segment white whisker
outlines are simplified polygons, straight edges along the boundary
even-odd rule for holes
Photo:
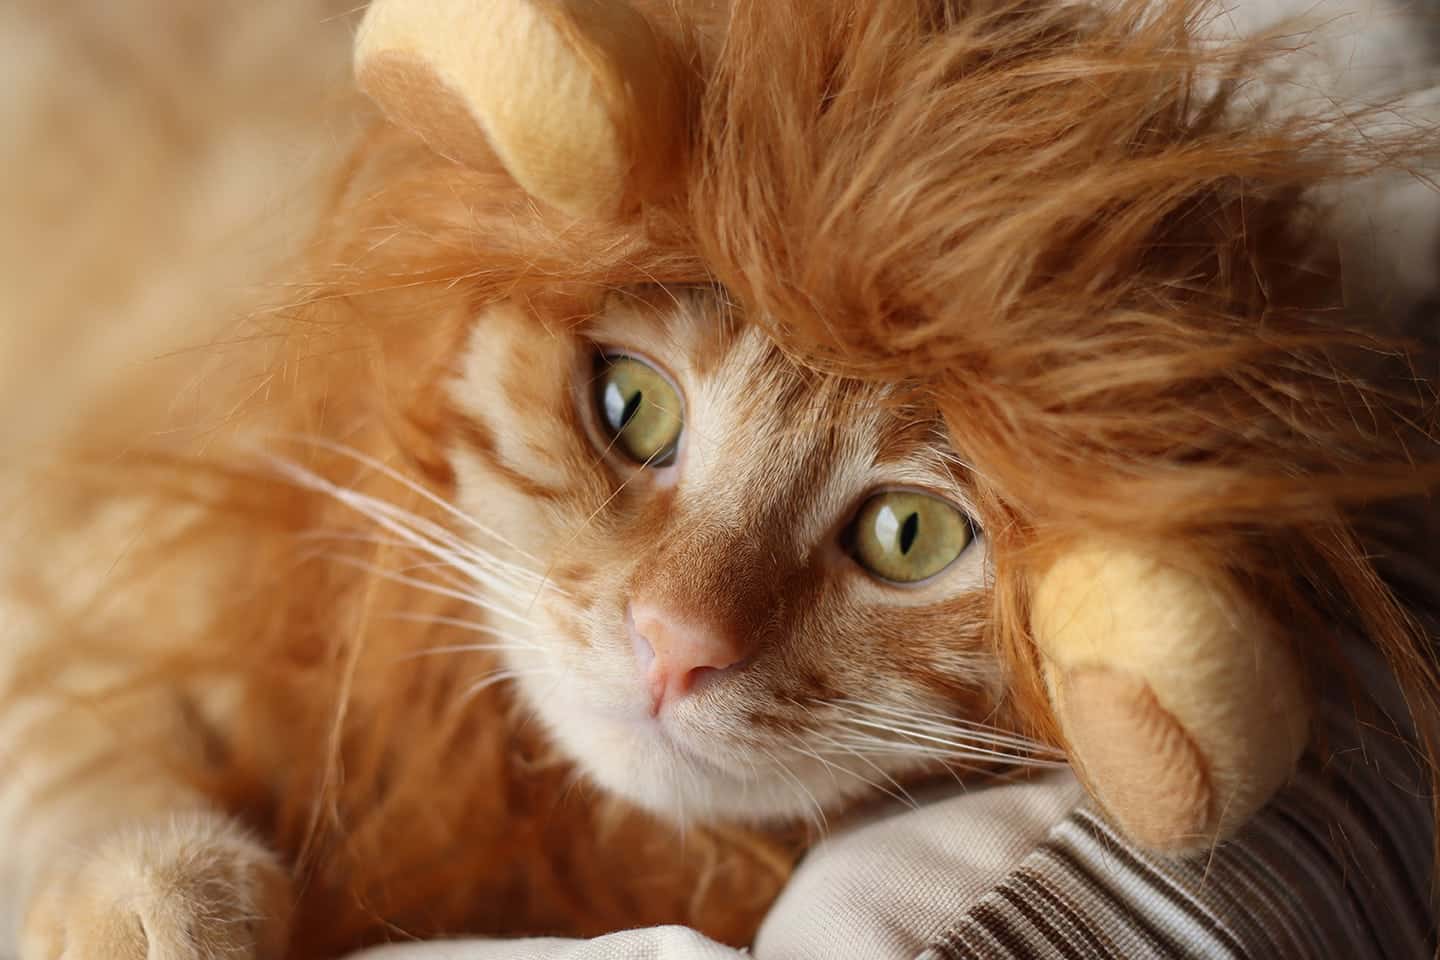
[[[860,726],[899,735],[904,738],[937,744],[958,751],[963,751],[973,757],[988,757],[995,760],[1008,761],[1029,761],[1033,759],[1022,754],[1018,754],[976,746],[962,738],[944,737],[932,734],[919,732],[901,727],[855,717],[845,717],[841,720],[849,725]]]
[[[508,619],[523,626],[534,626],[530,621],[482,596],[461,591],[418,578],[404,575],[352,557],[336,556],[335,562],[355,567],[388,581],[400,585],[413,587],[436,595],[453,599]]]
[[[823,765],[830,773],[833,783],[834,779],[834,771],[838,771],[858,780],[871,789],[884,793],[898,802],[904,803],[914,808],[917,803],[905,792],[897,793],[883,785],[874,781],[852,769],[827,759],[821,753],[791,744],[787,746],[793,751],[815,760]],[[876,766],[871,762],[872,767]]]
[[[822,742],[839,749],[863,762],[890,783],[905,801],[914,805],[913,799],[903,786],[881,767],[855,748],[827,735],[820,735]]]
[[[488,689],[500,683],[528,676],[554,676],[553,671],[543,668],[520,669],[516,668],[498,670],[488,674],[478,681],[473,683],[462,692],[458,701],[459,705],[464,705]]]
[[[972,761],[984,764],[1002,763],[1017,766],[1043,768],[1067,766],[1064,760],[1030,756],[974,746],[963,741],[899,730],[859,720],[862,726],[879,729],[910,739],[883,738],[853,733],[847,737],[837,738],[837,743],[876,754],[895,754],[906,753],[944,759]]]
[[[454,568],[476,582],[496,590],[532,585],[542,592],[547,588],[563,595],[564,591],[536,572],[482,551],[445,528],[396,505],[337,485],[298,465],[281,460],[274,460],[275,467],[298,485],[326,494],[366,517],[396,538],[395,547],[408,546]]]
[[[758,747],[761,751],[770,759],[776,770],[786,777],[807,801],[813,810],[814,815],[811,819],[822,832],[828,832],[828,819],[822,806],[814,794],[793,771],[771,751],[763,747]]]
[[[1024,753],[1052,759],[1064,759],[1063,751],[1021,735],[1006,732],[987,725],[924,711],[908,711],[886,705],[844,700],[829,703],[852,719],[884,724],[882,728],[917,736],[930,735],[993,747],[1009,747]],[[871,715],[855,717],[857,710]]]
[[[524,568],[502,562],[492,555],[482,553],[449,532],[401,508],[354,492],[336,489],[333,495],[416,548],[453,565],[480,582],[504,583],[504,578],[535,582],[542,591],[547,584],[538,575]]]
[[[840,743],[832,737],[815,729],[812,734],[826,744],[837,747],[865,764],[890,783],[898,795],[877,784],[871,784],[897,799],[913,804],[913,799],[901,784],[882,768],[860,752]],[[814,709],[802,702],[793,698],[787,698],[789,703],[808,714],[819,727],[819,719]]]
[[[476,644],[460,644],[431,647],[406,655],[402,660],[413,660],[431,656],[452,655],[476,652],[524,651],[537,651],[536,647],[527,645],[523,646],[514,644],[498,643],[488,644],[478,643]]]
[[[449,515],[514,551],[529,560],[538,563],[538,559],[432,491],[388,465],[355,448],[320,437],[303,435],[281,435],[281,438],[303,443],[338,454],[377,471],[444,511]],[[279,465],[300,470],[325,481],[303,467],[280,460]]]
[[[418,613],[395,612],[385,615],[387,619],[454,627],[461,630],[512,641],[518,645],[523,644],[529,649],[539,650],[544,648],[539,644],[526,642],[523,638],[500,630],[483,621],[471,620],[460,617]]]

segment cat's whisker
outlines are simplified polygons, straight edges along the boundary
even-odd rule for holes
[[[517,645],[522,645],[528,649],[543,650],[543,645],[526,641],[521,637],[501,630],[484,621],[472,620],[461,617],[421,613],[392,612],[386,615],[386,619],[453,627],[460,630],[512,641]]]
[[[812,821],[823,833],[828,833],[829,829],[828,820],[823,807],[813,793],[795,773],[769,749],[762,746],[757,748],[768,757],[774,768],[788,780],[808,803],[813,812]]]
[[[1041,744],[1021,738],[1014,737],[980,728],[972,728],[939,724],[921,724],[882,717],[848,717],[852,720],[864,720],[883,723],[894,730],[902,730],[917,736],[932,736],[948,739],[954,739],[999,750],[1009,750],[1030,755],[1060,757],[1060,752]]]
[[[1051,746],[1024,736],[1003,731],[989,725],[922,710],[910,710],[887,705],[842,699],[827,702],[841,712],[853,716],[858,712],[868,719],[876,719],[875,714],[894,719],[895,725],[919,733],[955,736],[968,742],[981,743],[992,746],[1007,746],[1038,756],[1063,759],[1063,752]]]
[[[838,779],[835,773],[837,769],[843,772],[851,773],[833,762],[826,759],[818,753],[794,744],[784,744],[785,748],[795,753],[813,760],[821,764],[829,775],[832,784],[838,785]]]
[[[541,593],[547,588],[563,594],[563,590],[534,571],[482,551],[445,528],[394,504],[339,486],[300,466],[283,461],[276,461],[276,467],[298,485],[326,494],[366,517],[410,547],[449,564],[482,585],[497,587],[535,585]]]
[[[360,531],[311,530],[299,535],[298,540],[309,541],[362,544],[368,546],[382,547],[398,551],[413,551],[429,556],[435,556],[435,551],[427,547],[418,546],[411,540]],[[448,557],[437,560],[433,566],[461,567]]]
[[[841,721],[850,726],[855,726],[882,731],[899,737],[901,743],[917,741],[937,745],[958,752],[962,751],[974,757],[987,757],[995,761],[1034,763],[1060,763],[1042,757],[1038,758],[1028,753],[995,749],[977,745],[963,737],[947,737],[917,731],[876,721],[844,716]]]
[[[478,582],[480,586],[489,588],[491,599],[498,603],[505,598],[511,585],[480,581],[467,571],[457,569],[455,564],[446,559],[427,562],[410,564],[400,567],[392,572],[399,575],[412,576],[419,572],[426,572],[436,575],[440,582],[435,585],[464,593],[469,597],[469,587]],[[488,632],[498,636],[507,636],[483,624],[458,618],[448,618],[432,617],[430,622],[462,627],[480,632]],[[387,541],[389,538],[358,536],[349,539],[390,547],[400,551],[416,549],[404,543]],[[388,615],[391,619],[420,619],[407,614],[396,613]]]
[[[395,568],[394,572],[412,576],[418,573],[426,573],[434,575],[438,581],[438,585],[445,586],[464,592],[477,583],[476,578],[465,575],[463,571],[458,571],[451,563],[444,561],[429,561],[408,564]],[[498,604],[515,599],[506,593],[506,589],[497,584],[481,582],[480,586],[488,588],[490,592],[490,599]]]
[[[458,704],[463,706],[497,684],[529,676],[555,676],[554,671],[548,668],[509,668],[497,670],[487,674],[479,680],[466,687],[459,697]]]
[[[852,769],[825,758],[821,753],[792,744],[787,744],[788,749],[819,762],[830,774],[832,781],[838,783],[835,777],[836,770],[859,781],[872,790],[880,792],[899,802],[904,803],[913,808],[917,806],[912,797],[902,792],[898,793]]]
[[[493,555],[482,553],[449,532],[392,504],[338,488],[333,495],[413,546],[441,559],[447,560],[476,579],[509,578],[513,580],[535,582],[543,590],[548,582],[533,572],[520,566],[505,563]]]
[[[501,544],[528,560],[539,564],[539,559],[532,555],[421,484],[385,463],[353,447],[324,438],[311,435],[289,435],[289,439],[343,456],[378,472],[409,490],[454,518]],[[304,468],[284,460],[278,460],[278,465],[300,470],[325,484],[324,479]]]
[[[470,582],[475,582],[488,587],[504,587],[510,585],[506,578],[507,570],[493,573],[482,568],[476,568],[462,559],[432,546],[408,537],[400,540],[394,540],[387,538],[369,538],[359,536],[341,540],[341,542],[354,542],[392,549],[396,551],[413,551],[423,556],[436,558],[439,565]]]
[[[302,542],[351,543],[399,549],[410,549],[410,545],[398,538],[382,536],[378,534],[361,530],[314,528],[295,535],[295,539]]]
[[[1068,764],[1063,760],[999,751],[971,745],[963,742],[924,737],[919,743],[913,740],[870,736],[859,733],[836,739],[837,743],[875,755],[890,755],[907,754],[931,757],[938,759],[971,761],[984,765],[1000,764],[1028,768],[1062,768]],[[913,737],[917,735],[902,732],[901,737]]]
[[[530,572],[499,563],[495,558],[474,555],[428,541],[422,535],[412,533],[408,535],[401,534],[412,548],[437,558],[444,565],[462,574],[471,581],[497,591],[525,585],[524,581]],[[379,517],[372,517],[376,522],[389,529],[395,529],[399,524]]]
[[[842,743],[834,748],[861,757],[869,756],[877,759],[893,761],[903,759],[912,762],[917,761],[942,767],[959,783],[963,784],[993,771],[997,764],[994,759],[973,757],[963,751],[937,749],[924,745],[898,744],[891,742],[868,745],[862,743],[846,744]],[[1037,765],[1017,761],[1006,766],[1022,769],[1029,769]],[[1049,767],[1047,763],[1038,766]]]
[[[839,749],[849,749],[879,757],[907,755],[917,755],[935,758],[976,759],[994,765],[999,758],[986,754],[975,753],[962,747],[898,740],[892,738],[872,737],[852,733],[844,736],[833,738],[831,743]],[[1007,762],[1027,762],[1029,758],[1018,758],[1004,757]]]
[[[412,652],[401,658],[406,661],[425,657],[451,654],[455,655],[467,653],[511,651],[543,652],[543,648],[536,645],[513,640],[509,635],[496,632],[497,641],[492,643],[481,642],[437,645]]]
[[[878,713],[902,719],[913,724],[935,724],[950,728],[962,728],[985,732],[1018,741],[1033,742],[1021,735],[1005,732],[989,724],[923,709],[902,707],[886,704],[842,698],[823,702],[838,709],[869,714]]]
[[[524,647],[501,643],[493,644],[472,644],[448,645],[429,648],[411,653],[399,658],[400,662],[417,660],[432,656],[453,655],[481,652],[528,651],[535,651],[533,647]]]
[[[858,707],[863,714],[880,714],[921,730],[950,730],[961,731],[999,743],[1007,743],[1037,751],[1052,750],[1048,745],[1021,734],[1011,733],[993,725],[935,712],[914,710],[883,704],[868,704],[858,701],[840,701],[841,707]]]
[[[419,578],[407,576],[352,557],[338,556],[333,558],[335,562],[351,566],[398,585],[412,587],[439,596],[450,598],[508,619],[522,626],[533,627],[533,623],[510,610],[486,597],[454,589]]]
[[[907,790],[886,771],[860,752],[842,744],[833,737],[822,732],[819,728],[821,721],[815,709],[803,702],[793,698],[786,698],[789,703],[809,715],[817,726],[809,732],[823,744],[835,747],[863,762],[888,782],[899,794],[907,802],[912,801]],[[871,784],[889,795],[896,796],[887,789],[877,784]]]
[[[672,781],[678,785],[673,792],[676,799],[677,820],[680,845],[683,849],[691,821],[685,800],[689,796],[698,794],[698,790],[703,788],[705,781],[697,772],[695,762],[689,757],[681,753],[671,751],[670,766]],[[677,771],[688,781],[684,789],[679,786],[680,778],[673,775]]]
[[[868,752],[875,756],[896,759],[903,757],[922,762],[927,766],[937,766],[942,768],[961,785],[971,784],[987,776],[993,776],[998,763],[992,759],[971,756],[962,752],[937,750],[933,751],[920,747],[908,751],[903,745],[893,746],[866,751],[862,749],[862,753]],[[1035,763],[1021,761],[1004,764],[1006,768],[1015,770],[1054,769],[1058,766],[1049,762]]]
[[[886,771],[863,753],[851,746],[833,737],[822,734],[818,734],[820,740],[825,744],[840,750],[864,763],[891,784],[894,789],[903,797],[906,802],[914,803],[913,799],[905,788]]]
[[[463,591],[471,585],[472,581],[457,574],[453,566],[443,561],[419,561],[393,566],[393,572],[403,575],[412,576],[423,573],[434,574],[438,585],[445,586]]]
[[[886,744],[896,742],[890,738],[881,738],[868,731],[877,730],[899,737],[901,742],[926,745],[934,749],[942,748],[955,756],[960,750],[973,759],[988,759],[1030,765],[1064,765],[1064,754],[1050,746],[973,722],[922,714],[918,720],[913,713],[885,705],[841,700],[830,704],[839,715],[838,719],[851,728],[863,728],[864,739]]]

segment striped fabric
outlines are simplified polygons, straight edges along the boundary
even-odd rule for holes
[[[1353,710],[1336,708],[1323,752],[1308,757],[1291,785],[1236,839],[1205,856],[1178,862],[1150,856],[1130,847],[1086,804],[1052,827],[1046,839],[921,954],[917,960],[1039,958],[1143,960],[1175,957],[1380,960],[1428,960],[1436,955],[1435,920],[1429,905],[1432,853],[1431,807],[1416,758],[1400,738],[1356,721]]]

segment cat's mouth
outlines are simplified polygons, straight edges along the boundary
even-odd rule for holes
[[[553,686],[531,689],[532,701],[571,757],[620,793],[630,794],[638,781],[667,780],[677,777],[703,780],[712,789],[743,788],[752,779],[753,766],[737,761],[727,749],[724,718],[714,714],[719,707],[700,696],[653,711],[650,690],[638,675],[633,681],[614,686],[576,677],[559,693]]]
[[[676,754],[686,762],[702,764],[711,773],[732,776],[732,772],[714,756],[714,752],[696,744],[694,735],[684,727],[671,710],[655,711],[648,696],[637,697],[634,702],[624,706],[585,705],[593,721],[608,725],[630,737],[638,737],[660,749]]]

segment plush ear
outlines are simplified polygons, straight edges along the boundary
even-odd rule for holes
[[[1229,836],[1261,807],[1289,777],[1310,735],[1310,707],[1293,654],[1252,610],[1236,609],[1228,594],[1138,551],[1108,545],[1082,544],[1069,550],[1032,585],[1032,629],[1041,654],[1051,701],[1079,776],[1111,819],[1134,840],[1158,852],[1182,853],[1205,848]]]
[[[439,152],[464,164],[481,165],[498,158],[510,175],[535,198],[577,217],[612,218],[663,192],[680,164],[688,113],[687,77],[678,54],[644,17],[620,0],[373,0],[357,37],[355,62],[358,82],[393,123],[417,133]]]

